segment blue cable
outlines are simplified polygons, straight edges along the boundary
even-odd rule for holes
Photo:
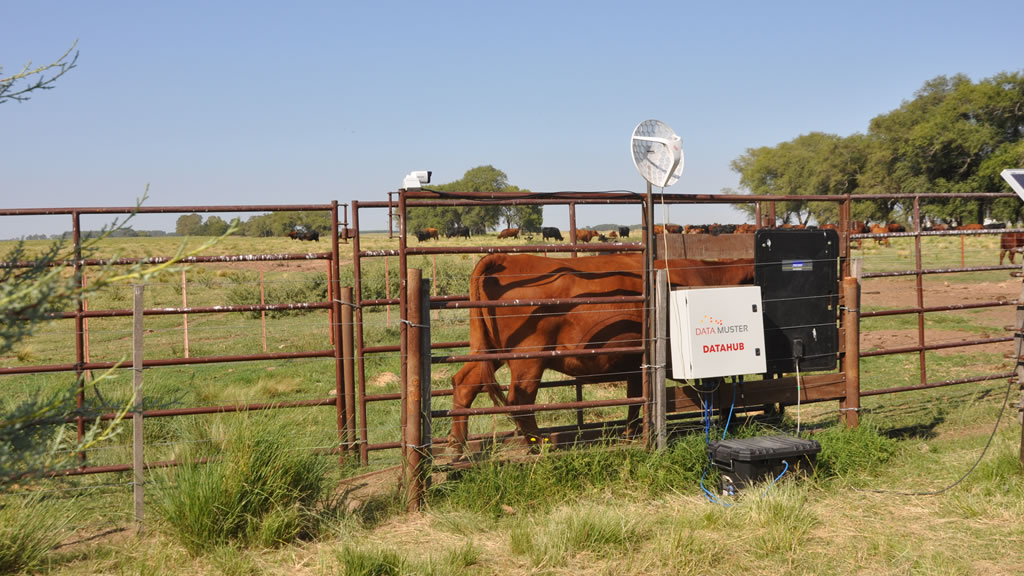
[[[710,463],[705,469],[700,482],[700,486],[702,490],[705,494],[706,499],[710,502],[720,505],[724,507],[730,507],[732,504],[723,501],[719,499],[711,492],[706,488],[704,484],[704,480],[710,468]]]
[[[772,481],[761,496],[763,498],[768,492],[771,488],[773,486],[785,475],[788,470],[789,466],[787,460],[782,460],[784,467],[783,471]]]
[[[736,384],[734,381],[733,386],[733,397],[726,423],[723,432],[722,437],[723,441],[726,437],[727,433],[734,411],[736,399]]]
[[[708,501],[729,508],[732,504],[722,501],[713,493],[706,488],[704,481],[711,467],[711,462],[709,461],[703,472],[700,482],[700,486]],[[702,408],[705,421],[706,445],[710,445],[710,425],[713,414],[713,410],[711,407],[711,401],[707,401]],[[736,397],[736,386],[733,386],[733,398],[723,433],[721,438],[724,440],[727,434],[731,419],[734,412]]]

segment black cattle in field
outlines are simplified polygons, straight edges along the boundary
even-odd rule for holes
[[[542,230],[543,239],[546,240],[550,238],[560,241],[563,241],[563,238],[558,228],[554,227],[543,227]]]
[[[453,225],[449,230],[446,235],[447,238],[459,237],[470,238],[470,231],[467,226]]]
[[[618,229],[618,235],[620,238],[624,238],[629,237],[630,228],[626,226],[619,226]]]

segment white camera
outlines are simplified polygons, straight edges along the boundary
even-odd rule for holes
[[[422,185],[430,183],[432,171],[412,171],[403,180],[402,188],[406,190],[416,189],[420,189]]]

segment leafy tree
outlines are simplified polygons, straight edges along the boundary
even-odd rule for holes
[[[945,193],[956,194],[1002,190],[1006,187],[997,174],[1006,167],[1020,166],[1024,157],[1024,73],[1002,73],[975,83],[964,75],[942,76],[927,81],[911,101],[905,101],[899,108],[873,118],[866,133],[843,138],[833,135],[809,134],[774,146],[749,150],[731,164],[741,176],[741,186],[755,194],[774,195],[782,194],[799,195],[838,193],[889,195],[916,193]],[[981,222],[987,215],[1018,222],[1024,215],[1017,200],[995,202],[978,200],[951,199],[921,202],[922,214],[934,220],[946,220],[956,223]],[[891,219],[907,221],[913,206],[894,200],[854,203],[854,219],[885,221]],[[784,217],[806,221],[809,215],[819,220],[832,216],[809,203],[787,202],[783,207]]]
[[[203,219],[201,215],[196,213],[183,215],[178,217],[175,228],[176,235],[183,236],[193,236],[202,234],[202,229]]]
[[[251,237],[270,237],[274,235],[273,225],[267,215],[257,215],[249,218],[242,227],[242,231],[243,235]]]
[[[836,135],[813,132],[776,146],[751,149],[731,163],[732,169],[741,175],[740,185],[758,195],[793,195],[806,196],[844,194],[854,190],[865,161],[863,138],[842,138]],[[837,206],[833,202],[787,201],[776,203],[776,212],[784,223],[808,224],[812,217],[818,222],[834,222],[838,220]],[[743,206],[746,211],[753,213],[753,206]]]
[[[208,217],[201,227],[201,235],[208,236],[221,236],[227,231],[230,224],[218,216],[214,215]]]

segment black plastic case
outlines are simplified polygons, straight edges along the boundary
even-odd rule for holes
[[[786,475],[806,472],[812,470],[821,447],[817,441],[781,435],[712,441],[708,445],[709,458],[717,469],[720,475],[719,487],[722,493],[731,495],[740,489],[758,481],[774,479],[785,471]]]

